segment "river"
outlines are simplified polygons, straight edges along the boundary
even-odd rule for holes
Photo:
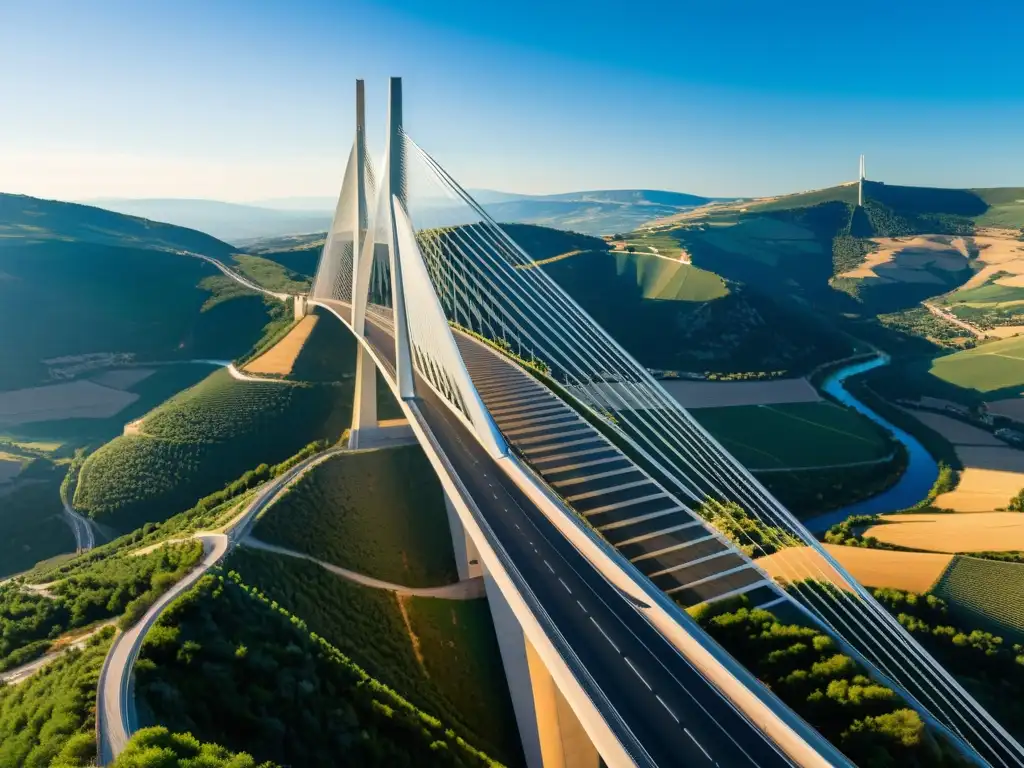
[[[907,468],[896,484],[886,491],[863,501],[809,518],[803,523],[812,533],[822,533],[831,526],[854,514],[877,514],[897,511],[913,506],[926,497],[938,476],[938,465],[931,455],[912,435],[896,426],[852,396],[843,385],[847,379],[890,363],[888,355],[880,355],[875,358],[847,366],[837,371],[827,378],[822,389],[837,400],[853,408],[884,428],[905,446],[908,456]]]

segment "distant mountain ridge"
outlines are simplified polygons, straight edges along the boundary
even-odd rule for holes
[[[328,229],[333,213],[333,204],[323,210],[286,210],[205,199],[156,198],[150,199],[123,199],[107,198],[88,201],[89,205],[97,206],[115,212],[173,224],[205,232],[221,240],[233,243],[257,238],[297,234]]]
[[[83,204],[41,199],[29,196],[0,193],[0,249],[6,245],[22,245],[29,241],[76,241],[107,245],[168,250],[186,250],[213,256],[221,256],[233,251],[230,245],[204,232],[142,217],[123,214],[106,209]]]
[[[532,195],[477,189],[469,192],[499,222],[537,224],[595,235],[631,230],[651,220],[675,214],[722,199],[669,191],[640,189],[590,190],[543,195]],[[253,203],[233,203],[201,199],[96,199],[87,203],[116,212],[174,224],[202,231],[236,245],[245,245],[257,240],[325,231],[331,222],[336,200],[325,197],[292,197],[261,200]],[[465,209],[444,198],[418,201],[424,227],[459,223]]]

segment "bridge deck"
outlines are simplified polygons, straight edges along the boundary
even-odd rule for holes
[[[744,555],[684,506],[571,407],[531,375],[478,340],[459,334],[456,339],[470,374],[486,406],[510,445],[558,495],[659,587],[684,607],[745,593],[755,606],[775,601],[781,594]]]
[[[626,730],[611,716],[607,722],[639,766],[705,765],[779,767],[792,764],[642,616],[558,531],[529,498],[487,453],[448,406],[417,377],[417,398],[412,402],[477,508],[486,534],[497,551],[503,552],[511,572],[516,573],[538,606],[534,614],[552,625],[544,628],[567,660],[576,660],[570,668],[604,716],[611,705]],[[380,360],[386,375],[394,376],[394,344],[387,318],[368,316],[366,339]],[[347,304],[320,301],[347,319]],[[639,753],[626,745],[639,745]]]

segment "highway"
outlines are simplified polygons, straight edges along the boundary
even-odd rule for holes
[[[95,535],[89,520],[75,511],[68,500],[62,496],[62,503],[64,512],[69,525],[75,537],[77,550],[84,552],[92,549],[95,545]]]
[[[167,606],[189,588],[231,549],[247,535],[254,519],[285,487],[322,462],[347,449],[334,448],[306,459],[279,477],[264,485],[237,518],[228,525],[227,533],[205,532],[195,534],[204,544],[204,557],[198,566],[157,600],[137,623],[114,640],[101,671],[97,691],[98,764],[104,766],[113,761],[124,748],[137,728],[134,692],[133,668],[146,634]]]
[[[418,379],[415,406],[477,508],[483,528],[496,552],[501,552],[545,614],[537,617],[553,629],[548,634],[568,657],[575,656],[585,674],[580,682],[638,766],[784,766],[792,764],[768,739],[691,666],[689,662],[650,625],[631,601],[608,581],[577,551],[484,449],[463,424],[423,381]],[[367,337],[379,357],[390,365],[394,355],[391,333],[368,318]]]

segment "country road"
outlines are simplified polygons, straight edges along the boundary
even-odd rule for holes
[[[435,587],[411,587],[381,580],[320,560],[300,552],[271,544],[250,536],[241,542],[243,546],[266,551],[288,557],[306,560],[314,563],[346,580],[372,588],[386,590],[401,595],[459,600],[475,599],[484,596],[484,583],[482,577],[471,578],[453,583]]]
[[[245,537],[255,517],[279,496],[284,489],[318,464],[348,449],[339,446],[308,458],[261,488],[239,516],[226,526],[226,533],[212,532],[199,532],[193,535],[204,542],[204,557],[200,564],[157,600],[137,623],[114,640],[100,674],[97,693],[98,766],[108,765],[120,754],[138,727],[135,706],[133,669],[146,634],[167,606],[195,583],[235,545]]]
[[[95,536],[94,531],[88,519],[79,513],[77,513],[67,499],[62,498],[63,511],[75,537],[77,550],[81,552],[87,551],[95,547]]]
[[[0,674],[0,683],[14,685],[22,682],[45,666],[59,658],[70,649],[84,647],[88,640],[108,626],[116,623],[112,620],[101,623],[66,646],[57,651],[45,654],[29,663],[8,670]]]
[[[933,315],[950,323],[962,328],[978,338],[983,338],[987,335],[983,331],[972,325],[958,318],[950,312],[942,309],[928,302],[922,302],[923,306]]]
[[[287,301],[291,296],[291,294],[269,290],[242,275],[217,259],[202,254],[186,251],[177,251],[178,255],[188,256],[206,261],[214,266],[226,276],[252,290],[263,294],[273,296],[283,301]]]

